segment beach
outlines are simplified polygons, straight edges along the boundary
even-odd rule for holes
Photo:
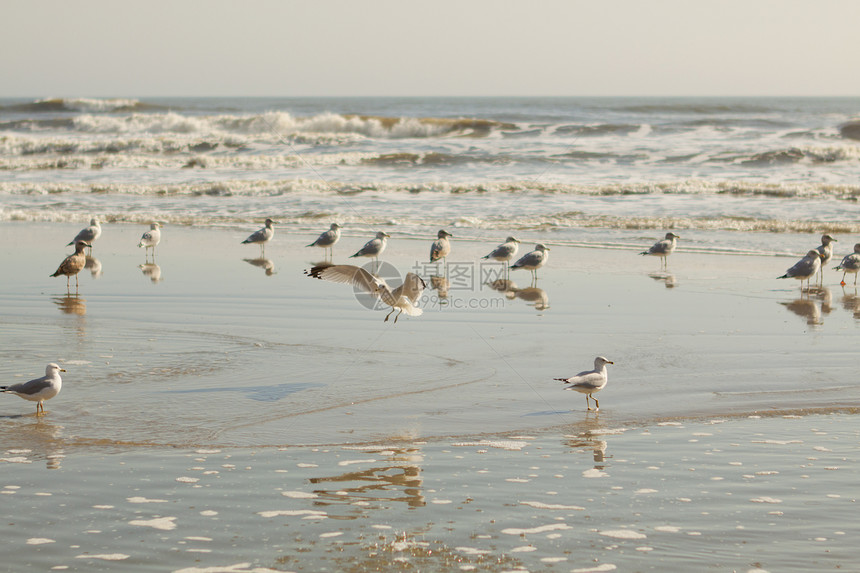
[[[426,259],[433,236],[392,235],[383,263],[394,273],[416,272],[427,280],[422,316],[383,320],[387,311],[368,309],[349,286],[311,279],[303,273],[323,258],[321,249],[305,247],[317,234],[277,233],[261,258],[259,246],[238,244],[259,226],[165,226],[153,268],[136,245],[145,226],[108,222],[93,249],[96,271],[83,270],[78,295],[67,295],[64,277],[48,278],[69,250],[63,247],[81,227],[73,223],[3,222],[1,226],[4,384],[36,378],[52,360],[66,369],[63,390],[37,419],[32,402],[0,395],[1,489],[7,516],[4,536],[16,549],[5,562],[6,570],[430,570],[533,571],[688,570],[851,570],[858,529],[851,518],[856,498],[859,394],[854,365],[860,301],[852,283],[839,287],[840,273],[827,269],[823,288],[802,293],[796,280],[776,280],[798,257],[685,251],[683,237],[663,272],[658,258],[637,256],[640,249],[575,245],[551,232],[529,232],[520,253],[541,241],[552,251],[533,288],[527,271],[511,272],[516,288],[501,293],[485,283],[497,270],[480,259],[498,243],[454,228],[446,291]],[[586,412],[585,398],[553,380],[590,368],[597,354],[613,360],[598,412]],[[369,237],[348,228],[334,250],[334,263],[357,263],[349,258]],[[712,236],[725,245],[737,238],[728,232]],[[786,234],[791,245],[817,239]]]

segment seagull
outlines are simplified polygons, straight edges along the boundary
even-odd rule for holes
[[[453,237],[453,235],[444,230],[440,230],[437,234],[437,240],[433,242],[430,252],[430,262],[436,262],[440,259],[446,259],[451,250],[451,246],[448,237]]]
[[[801,290],[803,287],[803,280],[807,280],[807,290],[809,287],[809,279],[815,275],[820,269],[823,255],[816,249],[812,249],[799,261],[785,272],[785,274],[776,278],[780,279],[789,278],[794,278],[801,281]]]
[[[832,260],[833,254],[833,248],[831,244],[833,242],[839,242],[829,234],[823,234],[821,238],[822,244],[815,249],[820,253],[822,258],[821,265],[819,270],[820,280],[819,282],[823,285],[823,274],[824,266]]]
[[[607,364],[613,364],[615,363],[602,356],[597,356],[594,361],[594,369],[589,371],[583,371],[570,378],[556,378],[555,380],[563,381],[566,384],[571,384],[564,389],[572,390],[586,394],[587,409],[591,410],[589,398],[593,399],[595,403],[595,411],[599,411],[599,404],[598,399],[592,395],[605,387],[608,381]]]
[[[143,247],[147,253],[151,247],[153,256],[155,255],[155,247],[159,244],[161,237],[160,225],[157,221],[150,224],[150,230],[143,233],[138,246],[139,248]]]
[[[661,257],[661,268],[668,265],[667,257],[673,252],[676,246],[676,240],[681,237],[672,232],[668,232],[663,240],[657,242],[646,251],[639,253],[641,255],[649,255]]]
[[[67,293],[70,288],[70,276],[76,276],[76,292],[78,288],[78,273],[86,266],[86,256],[84,253],[84,249],[92,245],[83,241],[78,241],[75,245],[75,253],[66,257],[59,266],[54,274],[50,275],[52,277],[63,275],[67,276]]]
[[[267,218],[265,221],[265,227],[253,233],[241,243],[244,244],[256,243],[261,245],[261,254],[265,253],[265,244],[272,239],[274,232],[273,225],[275,222],[271,219]]]
[[[549,248],[542,244],[536,244],[536,245],[534,250],[524,255],[515,263],[510,268],[515,270],[518,269],[525,269],[531,271],[533,280],[535,283],[537,279],[537,270],[545,264],[548,259]]]
[[[393,312],[399,310],[394,320],[394,324],[403,312],[410,316],[420,316],[424,312],[415,306],[426,284],[419,276],[411,272],[408,272],[402,285],[392,290],[383,279],[379,278],[362,268],[352,265],[318,265],[304,272],[307,276],[328,281],[349,284],[363,291],[379,297],[382,302],[392,308],[383,321],[387,321]]]
[[[854,244],[854,253],[845,256],[842,261],[834,270],[843,270],[843,278],[841,282],[842,287],[846,284],[844,279],[847,273],[853,273],[855,276],[854,284],[857,285],[857,274],[860,269],[860,243]]]
[[[315,241],[307,246],[309,247],[314,246],[324,248],[324,250],[331,248],[333,253],[333,246],[339,239],[341,226],[337,223],[332,223],[329,230],[322,233],[319,236]]]
[[[43,402],[56,396],[60,391],[62,387],[62,380],[59,372],[67,372],[54,363],[49,363],[46,368],[45,376],[22,383],[15,384],[7,386],[0,386],[0,392],[10,393],[15,394],[24,399],[37,402],[36,414],[45,414]]]
[[[482,257],[484,259],[493,259],[500,262],[505,262],[511,260],[516,255],[520,241],[513,237],[510,236],[506,238],[505,242],[498,246],[486,256]]]
[[[381,231],[376,233],[375,238],[369,241],[358,251],[354,254],[350,256],[350,258],[363,257],[370,257],[375,259],[378,264],[378,256],[384,251],[387,245],[387,241],[390,235]]]
[[[90,225],[81,230],[73,240],[65,246],[70,246],[75,244],[80,241],[88,243],[89,248],[92,249],[92,243],[97,239],[98,239],[101,233],[101,227],[99,221],[95,217],[90,220]]]

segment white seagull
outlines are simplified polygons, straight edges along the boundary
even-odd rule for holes
[[[88,243],[88,247],[92,250],[92,243],[101,236],[101,228],[100,223],[97,218],[93,217],[90,222],[90,225],[81,230],[72,241],[71,241],[66,245],[69,246],[74,245],[81,241]]]
[[[594,361],[594,369],[589,371],[583,371],[570,378],[556,378],[555,380],[563,381],[566,384],[571,384],[564,389],[575,391],[586,394],[587,409],[591,410],[589,398],[593,399],[595,403],[595,411],[599,411],[599,404],[598,399],[592,395],[605,387],[608,381],[607,364],[613,364],[615,363],[602,356],[597,356]]]
[[[383,303],[393,308],[383,320],[387,321],[393,312],[399,310],[394,320],[395,324],[401,313],[405,313],[410,316],[419,316],[423,313],[422,309],[415,306],[426,284],[419,276],[409,272],[406,276],[402,285],[394,289],[390,288],[384,280],[371,274],[363,268],[352,265],[319,265],[305,271],[306,276],[318,279],[347,284],[378,297]]]
[[[510,236],[506,238],[505,242],[498,246],[486,256],[482,257],[484,259],[493,259],[500,262],[505,262],[511,260],[516,255],[520,241],[513,237]]]
[[[537,280],[537,269],[541,268],[546,263],[548,259],[549,248],[542,244],[536,244],[535,248],[536,249],[524,255],[515,263],[510,268],[515,270],[518,269],[525,269],[531,271],[533,283]]]
[[[777,279],[794,278],[801,281],[800,285],[803,289],[803,280],[807,280],[807,288],[809,288],[809,279],[815,275],[820,269],[821,265],[822,255],[815,249],[811,249],[802,259],[786,271],[787,272]]]
[[[667,257],[673,252],[676,246],[676,240],[681,237],[672,232],[668,232],[663,240],[657,242],[647,250],[638,254],[645,255],[657,256],[661,258],[661,268],[668,265]]]
[[[378,256],[384,251],[387,245],[387,240],[390,238],[389,234],[380,231],[376,233],[375,238],[369,241],[358,251],[354,254],[349,258],[366,257],[374,258],[378,264]]]
[[[818,272],[820,277],[819,283],[823,284],[823,273],[824,267],[833,259],[833,248],[831,243],[838,241],[829,234],[824,234],[821,238],[822,244],[815,249],[820,253],[822,259],[820,268]]]
[[[242,241],[242,244],[250,244],[252,243],[261,245],[261,254],[265,252],[265,244],[272,239],[274,232],[273,226],[275,223],[272,219],[268,218],[265,221],[265,226],[261,229],[251,234],[248,238]]]
[[[333,256],[333,247],[335,243],[337,243],[340,237],[340,232],[341,226],[337,223],[332,223],[328,231],[321,233],[317,239],[306,247],[320,247],[324,249],[324,253],[330,248]]]
[[[15,394],[24,399],[37,402],[36,410],[36,414],[44,414],[44,409],[43,402],[56,396],[60,391],[62,387],[62,380],[59,372],[67,372],[54,363],[49,363],[46,368],[46,372],[45,376],[25,382],[6,386],[0,386],[0,392],[10,393]]]
[[[845,277],[847,273],[853,273],[855,276],[854,284],[857,285],[857,275],[860,270],[860,243],[854,244],[854,253],[845,256],[842,261],[834,270],[843,270],[843,278],[840,285],[845,285]]]
[[[150,224],[150,230],[143,233],[138,246],[140,248],[145,248],[145,252],[148,252],[151,247],[153,256],[155,255],[155,248],[160,242],[161,236],[160,225],[157,221]]]
[[[440,230],[437,234],[437,240],[431,245],[430,256],[430,262],[436,262],[441,259],[446,259],[451,250],[451,244],[447,237],[453,237],[453,235],[444,230]]]

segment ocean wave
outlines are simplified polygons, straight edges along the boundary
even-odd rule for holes
[[[0,108],[4,111],[42,113],[70,112],[85,113],[112,113],[160,109],[160,107],[142,103],[138,100],[125,98],[109,98],[105,99],[89,98],[45,98],[26,103],[7,106]]]
[[[602,197],[652,195],[763,197],[782,199],[833,199],[855,203],[860,202],[860,184],[776,183],[700,179],[654,182],[596,184],[574,184],[559,182],[521,181],[514,180],[471,184],[439,181],[425,182],[399,182],[369,181],[361,183],[318,179],[290,178],[273,180],[259,179],[157,184],[109,183],[79,183],[12,181],[0,182],[0,195],[50,195],[59,194],[82,195],[100,194],[154,196],[228,196],[265,197],[296,193],[343,195],[356,195],[373,193],[383,196],[426,194],[439,195],[513,195],[541,200],[541,196],[573,196]]]
[[[843,161],[852,162],[860,162],[860,146],[846,145],[834,145],[830,146],[799,146],[754,153],[736,154],[723,152],[714,157],[708,159],[709,161],[741,164],[747,166],[760,166],[765,167],[799,163],[807,161],[814,164],[819,163],[831,163]]]
[[[102,106],[107,111],[132,111],[124,114],[101,114],[94,111],[74,116],[62,124],[40,124],[38,119],[18,120],[4,124],[10,129],[36,129],[40,127],[67,128],[74,132],[86,134],[110,135],[229,134],[260,138],[271,141],[284,137],[295,137],[304,134],[320,134],[355,135],[367,138],[397,139],[410,138],[431,138],[451,136],[466,137],[485,137],[495,132],[517,130],[518,125],[494,120],[473,118],[393,117],[330,113],[323,113],[307,117],[297,117],[287,112],[279,111],[245,115],[224,114],[218,115],[189,115],[172,111],[164,113],[141,113],[141,104],[129,100],[127,110],[119,100],[93,100],[92,107]],[[47,100],[42,103],[23,106],[37,105],[45,111],[68,110],[69,100]],[[15,105],[3,109],[15,109]]]

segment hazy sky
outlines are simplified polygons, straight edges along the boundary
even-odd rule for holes
[[[0,0],[0,97],[171,96],[539,95],[860,95],[860,0],[536,0],[517,2],[494,0],[379,1],[201,0]]]

